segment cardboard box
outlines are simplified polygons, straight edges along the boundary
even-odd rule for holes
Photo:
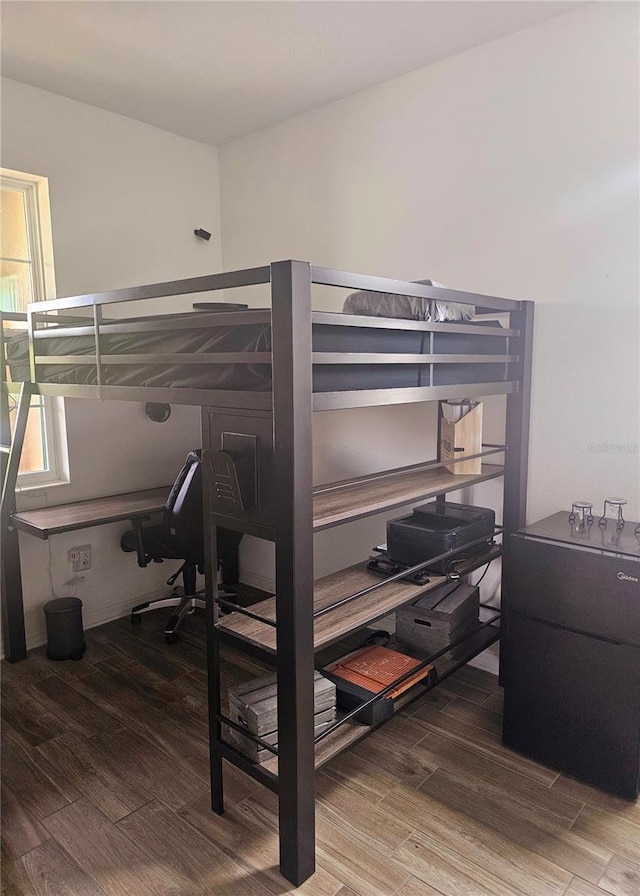
[[[460,461],[459,459],[480,453],[482,446],[482,403],[466,401],[456,402],[440,402],[440,460],[452,474],[480,474],[482,461],[481,457],[468,461]],[[459,462],[448,463],[455,460]]]

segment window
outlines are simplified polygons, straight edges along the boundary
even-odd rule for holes
[[[28,303],[55,297],[55,285],[49,199],[47,178],[4,169],[0,170],[0,308],[5,311],[25,312]],[[68,466],[63,399],[36,395],[32,397],[18,479],[20,489],[36,488],[68,481]],[[11,428],[15,426],[16,395],[9,395]]]

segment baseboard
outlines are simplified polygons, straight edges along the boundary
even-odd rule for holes
[[[469,661],[469,665],[474,666],[490,673],[497,677],[499,673],[499,654],[493,652],[491,648],[489,648]]]
[[[132,607],[138,604],[168,596],[167,589],[163,589],[140,595],[126,601],[121,601],[108,604],[101,603],[97,606],[89,607],[83,605],[82,613],[83,617],[83,627],[86,631],[129,615]],[[27,651],[33,650],[46,644],[47,638],[44,617],[42,613],[42,621],[37,627],[32,625],[26,639]],[[273,581],[250,571],[242,575],[242,581],[251,586],[272,594],[275,590]],[[4,646],[0,651],[0,660],[4,660]]]
[[[89,609],[83,606],[83,626],[86,631],[128,615],[135,604],[168,596],[164,589],[138,596],[133,600],[106,605],[102,604]],[[474,666],[497,676],[499,671],[499,656],[497,652],[498,648],[492,646],[470,661],[470,665]],[[246,584],[271,594],[275,593],[275,584],[272,580],[248,570],[242,574],[242,581]],[[43,622],[42,626],[29,634],[27,638],[27,650],[31,650],[46,644],[46,630]],[[377,621],[378,626],[393,629],[393,616]],[[0,659],[4,659],[4,649],[0,654]]]
[[[102,604],[92,607],[83,606],[82,613],[83,629],[86,631],[128,615],[134,605],[169,596],[166,588],[161,590],[137,596],[136,598],[109,604]],[[43,613],[43,622],[36,627],[32,627],[26,638],[27,651],[33,650],[46,644],[47,640]],[[4,648],[0,654],[0,659],[4,659]]]
[[[246,584],[271,594],[275,594],[275,582],[272,580],[250,570],[242,571],[241,578],[242,583]]]

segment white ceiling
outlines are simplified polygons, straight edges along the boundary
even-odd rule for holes
[[[2,29],[1,58],[2,75],[204,142],[219,145],[578,7],[579,2],[509,0],[314,0],[106,0],[2,0],[0,7]]]

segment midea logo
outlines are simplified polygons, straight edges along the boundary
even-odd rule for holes
[[[638,583],[639,579],[633,576],[624,574],[623,572],[617,572],[617,578],[621,581],[630,581]]]

